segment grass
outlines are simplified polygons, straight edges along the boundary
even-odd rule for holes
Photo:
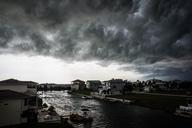
[[[169,112],[174,112],[176,108],[177,108],[181,105],[186,105],[186,98],[184,97],[168,96],[151,95],[143,94],[130,94],[128,95],[119,95],[111,96],[109,97],[119,98],[123,99],[123,98],[134,101],[133,104],[146,107],[154,109],[157,109]]]

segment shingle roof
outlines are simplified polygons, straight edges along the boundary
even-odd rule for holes
[[[38,84],[38,83],[31,81],[21,81],[14,79],[8,79],[6,80],[0,81],[0,85],[34,85]]]
[[[87,82],[96,83],[102,84],[101,83],[101,81],[97,80],[87,80]]]
[[[73,81],[71,82],[84,82],[84,81],[77,79]]]
[[[0,99],[20,99],[29,98],[30,96],[26,94],[13,91],[9,90],[0,90]]]

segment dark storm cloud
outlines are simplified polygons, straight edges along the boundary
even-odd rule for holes
[[[192,57],[192,0],[106,0],[0,0],[0,53],[20,53],[44,55],[52,56],[66,60],[100,60],[105,64],[109,62],[118,62],[124,64],[128,63],[134,65],[131,67],[123,67],[122,70],[134,70],[147,75],[169,78],[174,78],[191,79],[192,65],[191,61]]]

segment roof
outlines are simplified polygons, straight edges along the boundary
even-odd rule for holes
[[[9,90],[0,90],[0,99],[20,99],[29,98],[30,96],[26,94],[13,91]]]
[[[120,83],[125,81],[121,80],[123,79],[112,79],[108,81],[111,82],[120,82]]]
[[[21,81],[14,79],[9,79],[1,81],[0,80],[0,85],[37,85],[38,83],[31,81]]]
[[[77,79],[73,81],[71,82],[84,82],[84,81]]]
[[[87,80],[87,82],[102,82],[99,80]]]

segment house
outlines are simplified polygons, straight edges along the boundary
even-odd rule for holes
[[[29,109],[28,101],[30,98],[30,96],[26,94],[18,92],[17,92],[10,90],[0,90],[0,116],[1,114],[0,123],[0,127],[3,126],[19,124],[23,123],[27,123],[30,119],[31,118],[35,119],[37,117],[35,117],[36,115],[34,114],[35,116],[31,116],[30,114],[30,118],[23,113],[26,113]]]
[[[124,83],[125,81],[125,86],[123,88],[123,94],[128,94],[132,92],[133,90],[133,86],[132,82],[125,80]]]
[[[84,90],[85,88],[85,82],[81,80],[77,79],[77,80],[72,81],[71,90]]]
[[[21,81],[14,79],[8,79],[6,80],[0,81],[0,90],[12,90],[18,92],[24,93],[26,92],[30,92],[36,94],[37,92],[37,84],[36,82],[28,81]]]
[[[102,86],[101,81],[97,80],[90,80],[86,81],[86,88],[91,90],[92,91],[98,91],[98,90],[101,86],[101,84]]]
[[[150,92],[151,90],[151,86],[145,86],[144,88],[144,92]]]
[[[151,79],[149,80],[148,80],[145,82],[146,84],[144,88],[145,93],[146,92],[155,91],[160,91],[164,90],[164,91],[168,89],[168,86],[166,82],[158,79]]]
[[[127,84],[121,79],[112,79],[108,81],[104,81],[103,91],[107,93],[107,94],[116,95],[124,93],[123,92],[124,86]]]
[[[20,93],[24,94],[28,94],[26,95],[30,96],[29,101],[28,101],[30,105],[31,108],[37,109],[37,84],[36,82],[28,81],[21,81],[14,79],[10,79],[6,80],[0,81],[0,90],[9,90]]]

